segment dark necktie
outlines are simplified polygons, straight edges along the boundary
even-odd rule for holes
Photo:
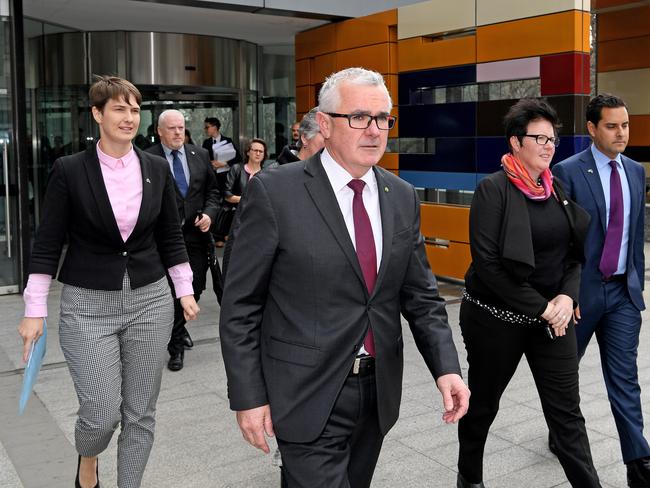
[[[599,269],[605,278],[611,277],[617,271],[623,232],[624,211],[623,204],[623,197],[621,181],[616,162],[610,161],[611,170],[610,181],[610,204],[609,217],[606,235],[599,267]]]
[[[173,173],[176,184],[182,196],[185,197],[187,193],[188,186],[185,174],[183,168],[182,163],[179,157],[179,150],[172,150],[171,153],[173,157]]]
[[[377,264],[375,243],[370,221],[364,205],[362,195],[365,184],[364,180],[354,179],[347,184],[354,191],[353,204],[353,215],[355,234],[356,253],[369,294],[373,292],[377,276]],[[364,340],[364,347],[369,354],[374,357],[375,355],[374,339],[372,329],[369,327],[367,334]]]

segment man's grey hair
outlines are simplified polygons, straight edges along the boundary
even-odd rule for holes
[[[158,118],[158,124],[159,126],[163,124],[166,117],[173,114],[181,116],[184,121],[184,117],[183,113],[178,110],[174,109],[167,109],[160,113],[160,114]]]
[[[308,141],[312,139],[320,132],[320,128],[318,123],[316,119],[316,114],[319,110],[319,107],[314,107],[309,112],[304,115],[300,123],[298,131],[300,136],[297,143],[297,147],[300,149],[303,145],[302,138],[303,134]]]
[[[354,67],[345,69],[330,75],[322,86],[319,95],[319,110],[322,112],[336,112],[340,104],[340,85],[345,82],[356,85],[381,87],[385,91],[389,104],[388,110],[392,109],[392,101],[389,93],[387,89],[382,75],[377,72],[358,67]]]

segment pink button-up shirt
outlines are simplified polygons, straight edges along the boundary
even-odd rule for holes
[[[120,158],[114,158],[102,152],[99,141],[96,147],[104,182],[115,219],[122,238],[125,242],[134,229],[138,218],[142,197],[142,177],[139,159],[132,147],[128,153]],[[52,277],[46,274],[30,274],[24,293],[25,311],[25,317],[47,317],[47,297],[49,293]],[[177,298],[193,294],[192,281],[193,276],[189,261],[169,268],[168,272],[173,282]]]

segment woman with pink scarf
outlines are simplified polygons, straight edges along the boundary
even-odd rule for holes
[[[500,399],[524,354],[535,381],[556,454],[572,487],[586,488],[601,487],[592,459],[584,421],[579,404],[578,362],[573,313],[577,304],[584,239],[589,221],[588,214],[567,198],[558,181],[553,179],[549,168],[559,141],[557,134],[559,123],[555,110],[543,100],[523,99],[511,107],[504,120],[509,152],[502,157],[502,169],[484,178],[476,188],[470,211],[470,243],[472,262],[465,276],[466,287],[460,312],[460,324],[469,362],[468,383],[472,393],[468,414],[459,422],[458,488],[483,488],[483,453],[489,429],[498,412]]]

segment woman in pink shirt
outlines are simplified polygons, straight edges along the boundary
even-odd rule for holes
[[[43,319],[47,314],[47,297],[52,277],[57,276],[63,284],[59,329],[60,344],[68,365],[80,404],[75,430],[76,447],[79,454],[75,487],[99,487],[97,456],[106,449],[115,430],[121,424],[118,442],[118,487],[139,488],[153,441],[155,421],[154,415],[173,318],[173,302],[165,273],[170,275],[188,320],[195,319],[199,311],[193,296],[192,276],[178,218],[172,176],[166,161],[141,151],[132,145],[140,120],[141,94],[134,85],[120,77],[99,77],[89,90],[93,116],[99,127],[100,140],[85,151],[55,160],[31,257],[28,283],[24,293],[25,317],[18,328],[24,344],[23,359],[27,359],[31,345],[42,333]],[[69,244],[59,270],[59,262],[65,241]]]

